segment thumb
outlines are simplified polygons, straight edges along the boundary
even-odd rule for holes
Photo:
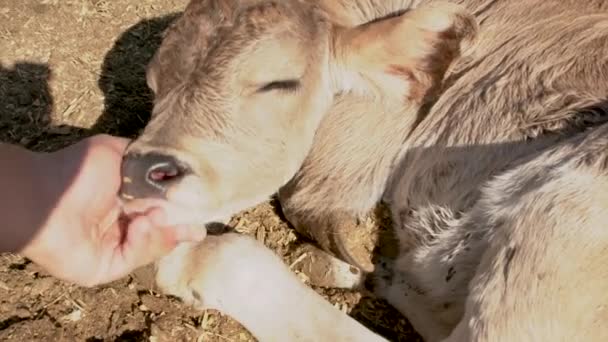
[[[163,226],[158,224],[164,221],[152,212],[150,214],[136,217],[131,223],[128,233],[127,239],[124,246],[124,254],[126,263],[135,268],[146,265],[162,257],[170,252],[181,242],[201,242],[206,236],[206,228],[186,225],[170,226]]]
[[[167,254],[177,245],[177,241],[174,237],[170,229],[163,227],[158,227],[153,224],[149,217],[145,216],[139,216],[134,219],[129,226],[127,238],[123,247],[123,254],[125,259],[125,263],[131,268],[136,268],[146,265]]]
[[[130,273],[136,269],[154,262],[170,252],[181,242],[200,242],[206,237],[206,230],[190,226],[159,226],[156,222],[154,215],[142,215],[134,217],[128,222],[116,222],[116,229],[123,231],[123,238],[108,234],[107,241],[112,242],[107,244],[108,252],[101,262],[97,275],[82,285],[91,286],[116,280]]]

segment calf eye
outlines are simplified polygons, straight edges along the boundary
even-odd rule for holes
[[[296,91],[300,87],[300,83],[299,81],[294,79],[295,80],[287,80],[275,81],[268,83],[264,85],[258,89],[258,92],[268,92],[273,90],[290,91]]]

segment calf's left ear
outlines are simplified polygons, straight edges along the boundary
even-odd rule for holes
[[[464,7],[448,2],[435,2],[406,12],[400,15],[382,19],[350,28],[337,27],[334,31],[334,61],[337,65],[336,69],[344,74],[337,76],[339,88],[356,88],[373,86],[380,89],[383,94],[400,96],[410,101],[421,101],[427,92],[441,81],[452,62],[459,57],[464,46],[473,42],[477,35],[478,25],[473,16]],[[366,84],[353,85],[353,79]],[[362,77],[352,77],[358,74]]]

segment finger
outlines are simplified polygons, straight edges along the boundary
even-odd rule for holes
[[[117,152],[117,153],[122,154],[127,147],[131,140],[126,138],[113,136],[106,134],[97,134],[90,138],[92,143],[97,143],[108,146]]]
[[[142,266],[149,264],[171,252],[180,242],[200,242],[206,237],[206,229],[200,227],[186,226],[161,226],[157,224],[164,222],[162,210],[153,210],[145,214],[132,217],[127,221],[121,222],[124,226],[115,230],[124,231],[126,235],[122,242],[114,245],[114,250],[108,262],[101,272],[96,283],[111,281],[119,278]]]
[[[164,243],[154,234],[149,234],[154,231],[152,222],[145,216],[139,216],[121,222],[119,228],[117,223],[114,230],[118,232],[122,231],[125,236],[121,239],[112,239],[103,244],[104,252],[101,254],[107,256],[102,258],[98,274],[95,278],[93,284],[99,284],[113,281],[126,275],[138,267],[148,264],[161,257],[172,249],[169,246],[165,247]]]
[[[177,241],[173,236],[162,229],[158,229],[147,215],[135,217],[130,223],[128,229],[127,238],[122,248],[122,253],[124,257],[124,261],[128,268],[136,268],[147,264],[167,254],[177,245]]]
[[[158,229],[163,234],[163,238],[168,240],[168,244],[173,241],[180,242],[201,242],[206,236],[207,231],[204,225],[188,225],[184,224],[178,225],[168,225],[166,212],[161,208],[153,208],[146,213],[146,214],[150,221],[155,227],[152,229]]]
[[[154,208],[162,208],[166,201],[160,199],[150,198],[143,199],[136,199],[128,201],[123,204],[123,209],[126,214],[144,213]]]
[[[167,224],[167,219],[165,211],[161,208],[152,208],[148,210],[147,210],[145,214],[153,225],[159,227],[166,226]]]
[[[155,213],[150,213],[145,216],[138,217],[134,219],[129,230],[133,230],[125,246],[125,256],[129,263],[135,267],[139,267],[154,261],[171,252],[180,242],[200,242],[204,240],[207,234],[206,229],[202,226],[157,226],[154,221]]]
[[[158,212],[153,211],[144,215],[136,217],[131,224],[130,230],[133,229],[134,234],[131,236],[129,241],[132,245],[132,247],[136,247],[144,251],[158,251],[159,254],[163,254],[169,251],[177,244],[177,240],[173,230],[167,229],[157,225],[153,220],[159,220],[158,216]]]
[[[177,225],[179,226],[166,227],[167,230],[172,230],[172,234],[174,238],[177,242],[200,242],[204,240],[207,235],[207,231],[205,227],[201,225],[202,226],[182,225]]]
[[[105,236],[113,227],[120,218],[121,214],[121,210],[119,206],[115,205],[105,214],[97,225],[97,233],[101,236]]]

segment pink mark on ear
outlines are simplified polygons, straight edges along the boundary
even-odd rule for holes
[[[426,89],[425,87],[415,74],[411,67],[403,65],[392,64],[388,66],[387,73],[401,78],[409,82],[410,86],[406,95],[406,101],[422,101],[425,95]]]

